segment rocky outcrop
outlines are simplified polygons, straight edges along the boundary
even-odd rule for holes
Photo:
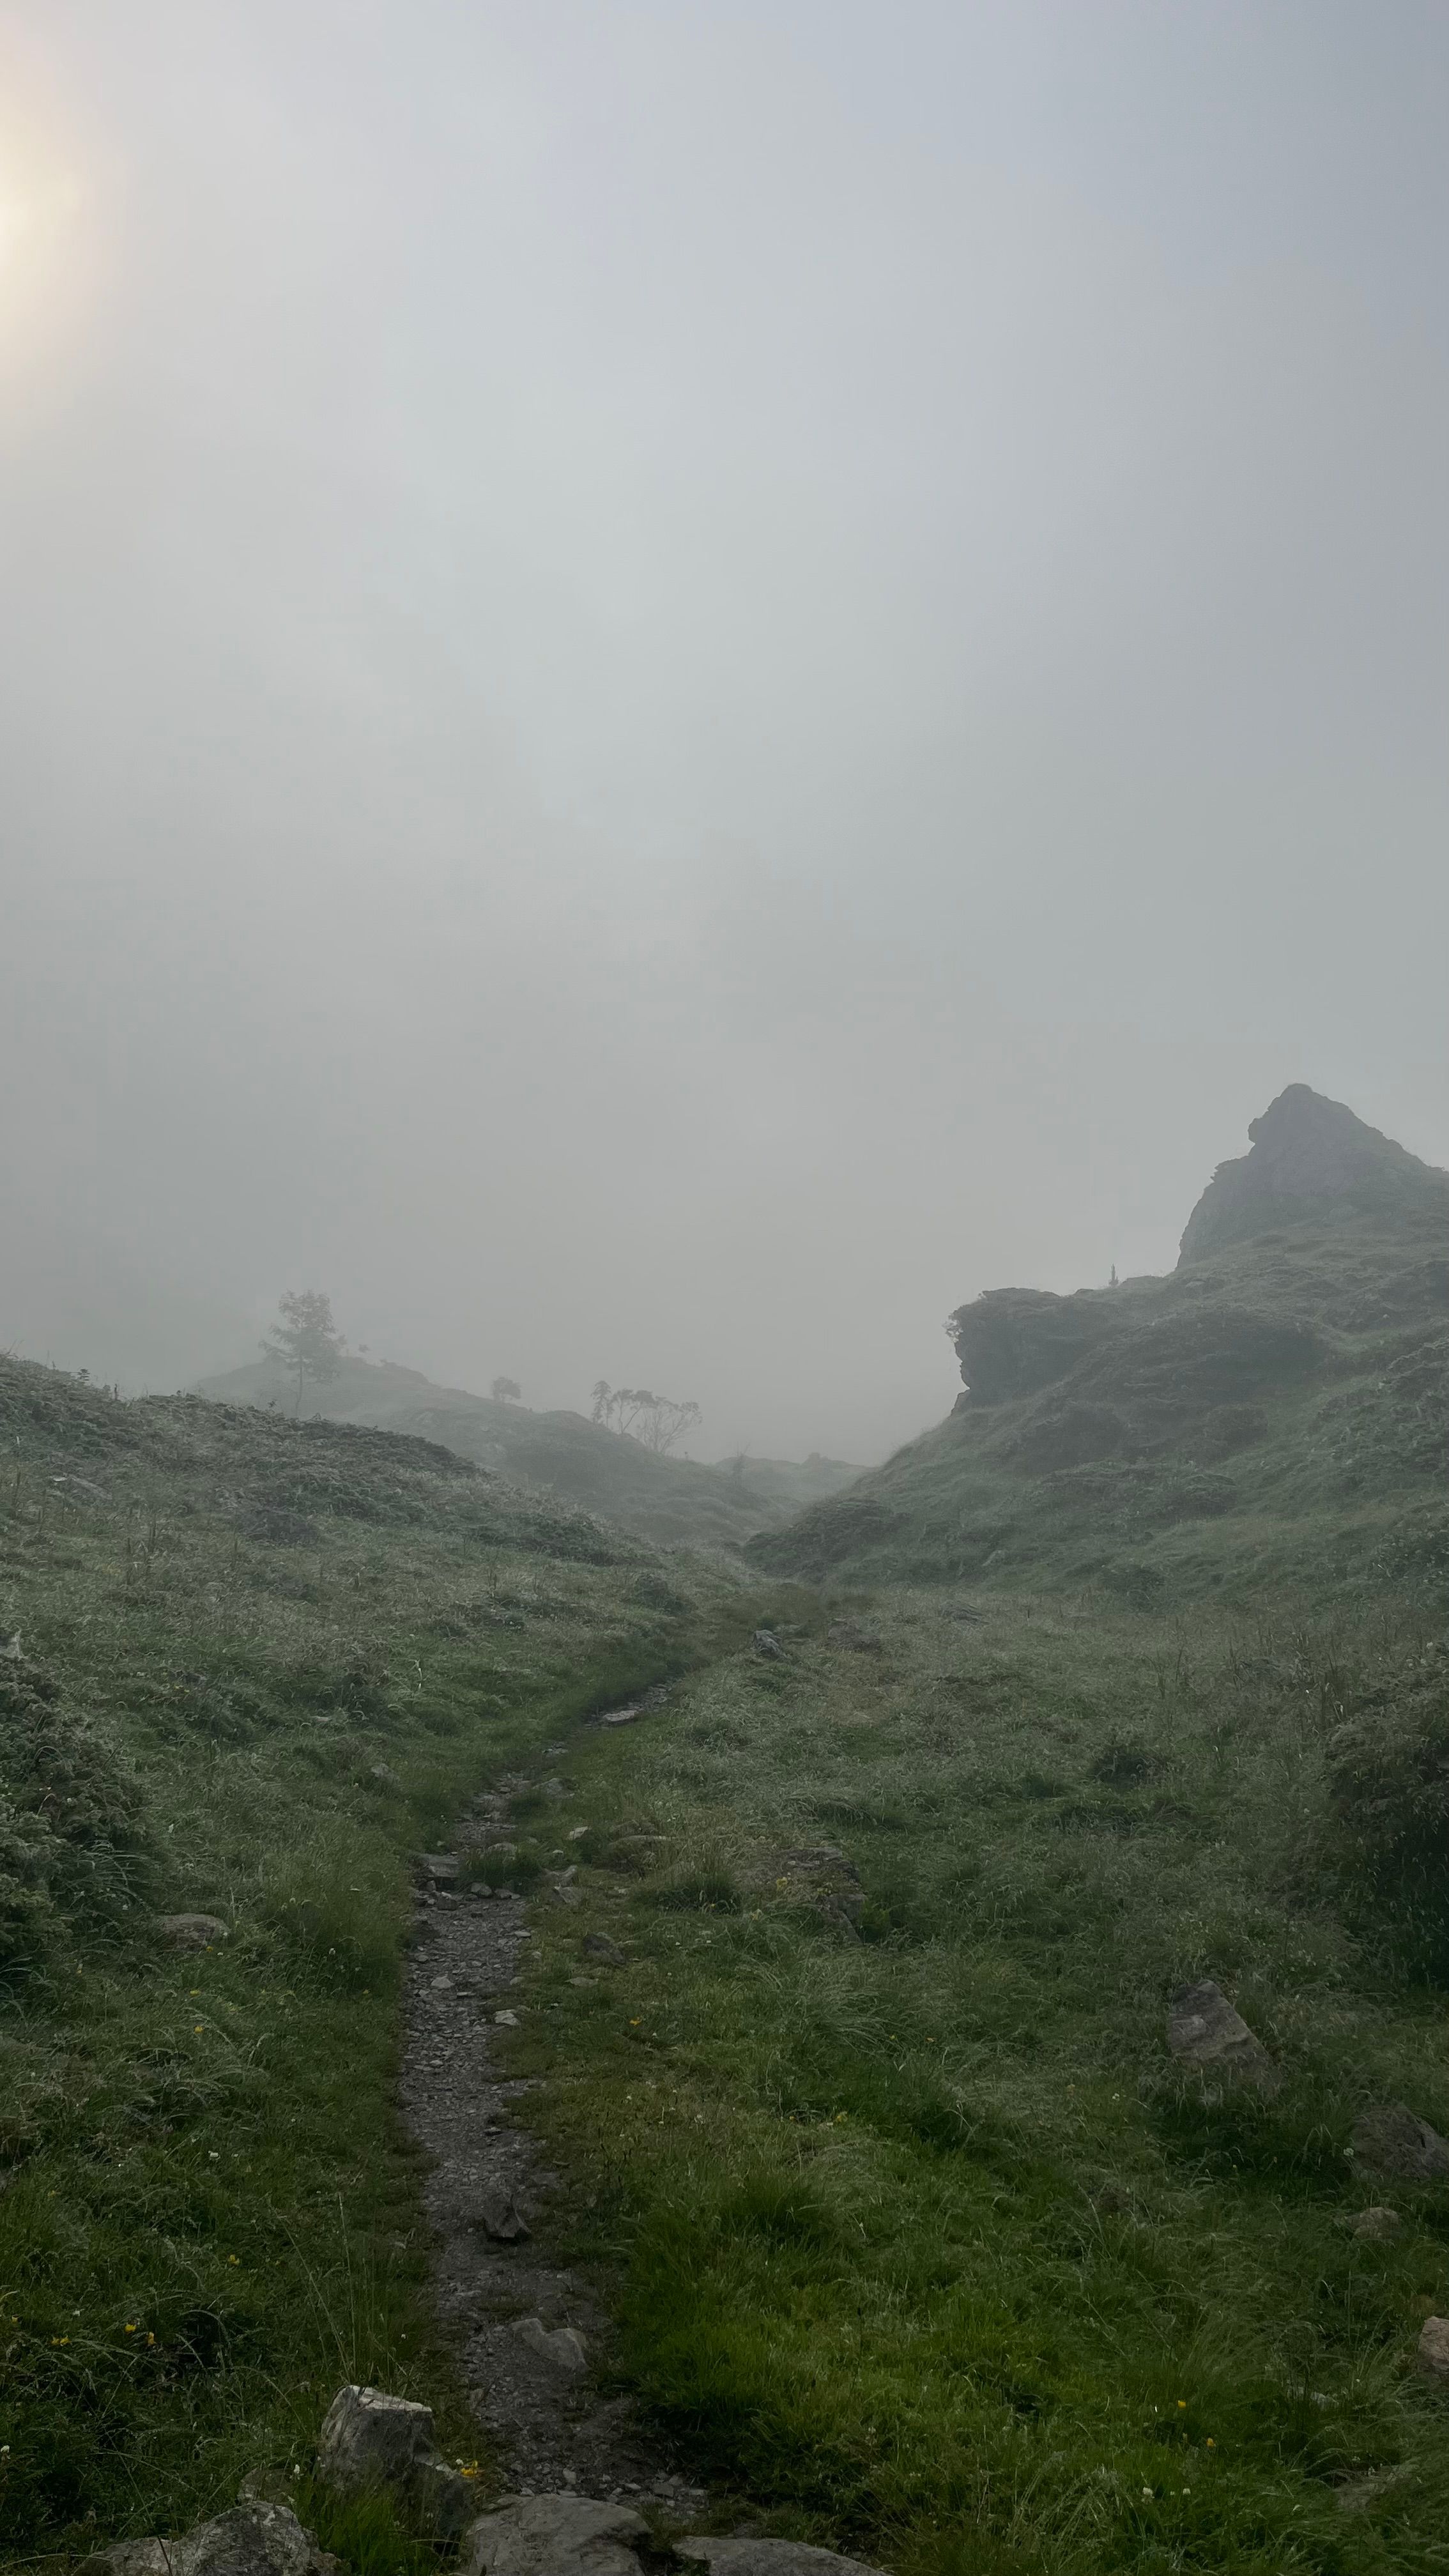
[[[1011,1288],[985,1292],[951,1316],[947,1329],[955,1344],[963,1381],[973,1406],[994,1405],[1028,1396],[1070,1374],[1088,1356],[1119,1335],[1125,1320],[1111,1292],[1083,1290],[1069,1296],[1027,1289]]]
[[[1280,1226],[1367,1216],[1380,1218],[1438,1208],[1449,1223],[1449,1174],[1425,1163],[1339,1105],[1299,1083],[1289,1086],[1248,1129],[1252,1149],[1246,1156],[1221,1163],[1193,1211],[1181,1240],[1179,1267]]]

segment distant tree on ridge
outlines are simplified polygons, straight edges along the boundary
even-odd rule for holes
[[[522,1391],[520,1383],[511,1377],[499,1375],[493,1379],[490,1386],[490,1397],[495,1402],[503,1404],[517,1403],[521,1401]]]
[[[592,1389],[592,1421],[636,1440],[656,1455],[668,1455],[687,1431],[697,1426],[702,1419],[701,1408],[693,1400],[681,1402],[657,1396],[648,1389],[613,1388],[601,1378]]]
[[[334,1324],[329,1295],[321,1291],[286,1292],[279,1298],[280,1323],[270,1329],[261,1346],[265,1355],[297,1376],[296,1412],[299,1416],[305,1383],[323,1384],[337,1376],[346,1347],[345,1338]]]

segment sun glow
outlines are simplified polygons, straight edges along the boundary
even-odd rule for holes
[[[96,239],[79,167],[78,136],[56,101],[21,79],[13,62],[1,65],[0,92],[0,369],[9,395],[50,382],[55,362],[66,372],[85,335],[77,329],[95,281]]]

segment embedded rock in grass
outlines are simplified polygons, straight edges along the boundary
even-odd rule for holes
[[[635,1722],[643,1712],[644,1703],[642,1701],[627,1704],[600,1714],[597,1722],[601,1727],[618,1728]]]
[[[537,2316],[516,2321],[514,2329],[520,2340],[531,2353],[551,2368],[568,2376],[580,2376],[587,2368],[587,2351],[582,2337],[573,2328],[565,2327],[549,2330]]]
[[[504,2183],[484,2185],[479,2197],[478,2206],[479,2223],[490,2239],[504,2244],[528,2238],[529,2229],[519,2210],[511,2187]]]
[[[592,1932],[584,1936],[582,1947],[585,1956],[612,1966],[622,1966],[628,1964],[625,1952],[607,1936],[597,1932]]]
[[[1421,2374],[1439,2381],[1449,2380],[1449,2318],[1431,2316],[1424,2323],[1417,2348],[1416,2365]]]
[[[222,1919],[210,1914],[198,1912],[183,1912],[160,1917],[159,1928],[164,1937],[178,1947],[200,1948],[230,1938],[230,1926]]]
[[[770,1630],[762,1628],[754,1632],[753,1645],[756,1653],[766,1658],[779,1658],[783,1656],[784,1649],[778,1637]]]
[[[1369,2242],[1385,2243],[1395,2241],[1402,2232],[1402,2221],[1398,2212],[1390,2207],[1374,2205],[1355,2215],[1346,2222],[1347,2232],[1356,2239]]]
[[[1449,2144],[1426,2122],[1405,2105],[1375,2106],[1360,2114],[1351,2133],[1351,2149],[1361,2168],[1380,2177],[1426,2183],[1449,2176]]]
[[[838,1846],[822,1844],[814,1846],[794,1847],[784,1853],[785,1862],[793,1869],[811,1874],[825,1873],[837,1875],[858,1884],[858,1872],[844,1851]]]
[[[1179,1990],[1171,2000],[1167,2033],[1169,2047],[1176,2057],[1208,2074],[1223,2074],[1252,2085],[1265,2094],[1277,2091],[1282,2079],[1265,2049],[1214,1981],[1205,1980]]]
[[[636,2545],[648,2537],[648,2526],[638,2513],[620,2504],[602,2502],[571,2493],[532,2496],[506,2505],[476,2520],[465,2538],[459,2561],[460,2576],[640,2576]]]
[[[880,2572],[864,2563],[816,2546],[765,2537],[735,2536],[684,2538],[674,2544],[677,2554],[704,2564],[711,2576],[880,2576]]]
[[[340,2561],[321,2550],[286,2506],[252,2502],[237,2507],[169,2543],[156,2538],[121,2543],[84,2560],[80,2576],[341,2576]]]
[[[436,2453],[432,2409],[373,2388],[349,2385],[337,2392],[318,2438],[318,2478],[342,2494],[356,2494],[375,2487],[390,2490],[415,2523],[438,2537],[456,2537],[469,2520],[474,2499],[466,2480]]]

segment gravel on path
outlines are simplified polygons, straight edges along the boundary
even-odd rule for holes
[[[659,2440],[637,2422],[629,2399],[600,2395],[596,2368],[608,2358],[610,2322],[578,2275],[549,2259],[548,2199],[558,2187],[521,2115],[532,2081],[507,2079],[493,2063],[492,2025],[496,2012],[520,2010],[519,1970],[531,1938],[525,1903],[513,1893],[447,1885],[425,1873],[417,1896],[417,1934],[406,1979],[401,2099],[408,2128],[431,2162],[424,2197],[434,2236],[433,2266],[438,2313],[457,2351],[475,2420],[496,2447],[513,2493],[546,2493],[572,2487],[595,2497],[657,2502],[680,2519],[692,2518],[705,2497]],[[473,1852],[506,1835],[505,1796],[521,1779],[480,1797],[458,1838],[459,1853]],[[566,2368],[570,2348],[522,2338],[517,2328],[530,2318],[582,2335],[590,2367]],[[512,2203],[527,2223],[528,2233],[500,2242],[488,2233]]]

